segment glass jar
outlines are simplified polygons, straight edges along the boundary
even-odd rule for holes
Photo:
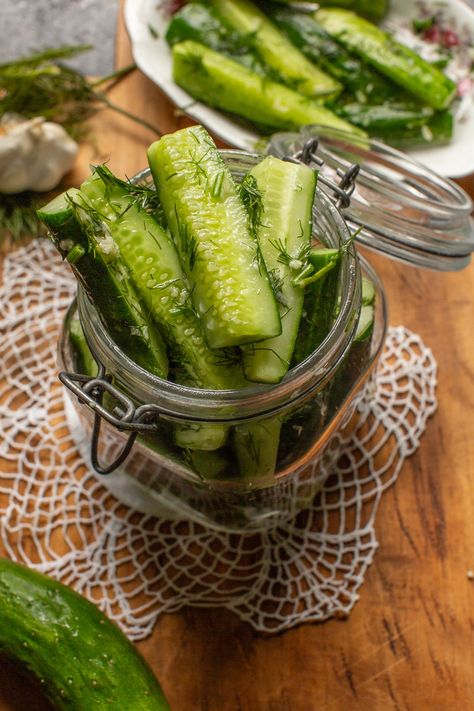
[[[110,338],[96,310],[81,288],[66,316],[60,342],[59,357],[61,370],[77,373],[78,364],[69,335],[69,321],[77,313],[90,350],[118,389],[133,406],[153,405],[153,415],[134,443],[132,450],[118,470],[103,479],[108,487],[139,508],[168,518],[189,519],[224,530],[249,531],[276,526],[309,504],[322,485],[332,463],[338,455],[341,429],[347,426],[372,374],[383,345],[387,322],[385,297],[379,279],[366,261],[359,257],[352,244],[342,255],[338,285],[339,312],[327,337],[308,358],[290,370],[278,385],[252,385],[241,390],[212,391],[186,387],[154,376],[129,359]],[[93,407],[86,407],[75,398],[70,401],[81,424],[78,444],[84,456],[89,459],[91,437],[101,462],[113,462],[126,445],[129,434],[104,421],[99,436]],[[344,220],[326,195],[318,187],[314,203],[314,241],[329,247],[339,248],[350,236]],[[361,275],[367,276],[375,286],[375,318],[372,336],[364,345],[353,343],[361,306]],[[176,445],[176,428],[223,434],[226,443],[214,451],[183,449]],[[221,151],[235,178],[239,180],[262,157],[235,151]],[[107,394],[103,405],[113,413],[123,415],[124,408]],[[135,180],[150,181],[149,171],[143,171]]]

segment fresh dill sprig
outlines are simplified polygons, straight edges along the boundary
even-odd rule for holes
[[[175,204],[175,212],[179,243],[181,252],[186,258],[188,262],[189,268],[192,271],[196,262],[199,258],[199,246],[195,236],[190,235],[187,225],[181,223],[176,206]]]
[[[281,277],[279,268],[275,268],[267,271],[270,284],[275,298],[278,303],[283,306],[287,308],[287,303],[284,298],[283,293],[284,279]]]
[[[233,348],[229,347],[227,348],[216,349],[214,358],[213,363],[217,366],[233,369],[241,364],[241,354],[238,348]]]
[[[14,242],[27,237],[37,237],[45,234],[46,230],[36,215],[36,210],[43,201],[41,196],[30,191],[12,195],[0,194],[0,247],[7,238]]]
[[[222,190],[224,180],[225,176],[225,172],[226,171],[222,170],[216,173],[212,181],[210,189],[211,195],[214,199],[220,197]]]
[[[95,81],[90,81],[78,71],[62,64],[58,60],[68,59],[90,49],[90,45],[78,45],[50,49],[0,65],[0,115],[11,112],[30,118],[41,115],[46,119],[59,123],[75,138],[81,138],[85,132],[84,122],[98,111],[106,107],[116,111],[145,126],[157,134],[161,135],[157,129],[146,121],[111,102],[101,88],[105,84],[111,85],[136,68],[133,64]]]
[[[317,281],[334,268],[338,263],[340,259],[348,250],[357,237],[364,228],[364,226],[360,226],[357,230],[352,233],[348,239],[344,242],[331,260],[317,271],[311,270],[310,265],[307,264],[292,281],[293,286],[295,286],[303,288]]]
[[[21,58],[0,64],[0,117],[7,113],[18,114],[28,119],[38,116],[61,124],[74,139],[81,139],[86,132],[85,122],[100,110],[109,108],[148,128],[156,134],[161,135],[160,131],[145,120],[110,101],[106,93],[114,84],[135,69],[135,65],[130,65],[94,81],[89,80],[76,70],[65,66],[62,62],[90,49],[89,44],[52,48]],[[13,195],[0,194],[0,245],[8,236],[13,242],[25,237],[43,235],[45,231],[36,216],[36,208],[47,201],[54,193],[44,195],[28,191]]]
[[[102,164],[94,167],[94,173],[98,175],[106,187],[110,188],[119,187],[127,191],[127,193],[132,199],[130,206],[135,205],[148,214],[152,215],[159,223],[163,216],[163,210],[156,190],[149,186],[145,185],[135,184],[127,180],[123,180],[114,175],[106,165]]]
[[[249,219],[249,225],[252,232],[255,236],[258,226],[262,225],[261,220],[263,209],[263,203],[261,191],[258,188],[257,181],[254,176],[247,174],[243,179],[239,187],[239,193],[247,212]]]

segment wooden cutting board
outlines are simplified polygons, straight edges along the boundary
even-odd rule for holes
[[[467,571],[474,567],[474,326],[474,266],[456,274],[430,273],[370,254],[370,260],[383,279],[388,295],[391,325],[402,324],[420,334],[433,351],[439,363],[438,412],[429,422],[418,452],[406,462],[397,484],[383,496],[376,523],[380,547],[360,593],[360,600],[347,620],[309,625],[266,639],[224,610],[189,610],[160,618],[151,637],[137,645],[159,677],[174,711],[406,711],[474,709],[474,583],[467,578]],[[80,161],[71,182],[76,184],[88,173],[88,163],[108,159],[111,169],[123,176],[131,176],[145,165],[145,148],[154,137],[153,133],[107,110],[94,121],[94,146],[83,147]],[[160,91],[137,71],[113,90],[112,98],[166,132],[192,123],[177,113]],[[0,664],[0,711],[42,711],[50,707],[40,700],[38,688],[20,678],[9,664]],[[120,20],[117,39],[117,67],[131,62],[128,36]],[[474,195],[474,180],[472,176],[461,183]]]

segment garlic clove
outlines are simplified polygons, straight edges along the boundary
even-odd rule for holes
[[[10,194],[30,190],[41,192],[53,189],[73,166],[78,150],[78,145],[58,123],[45,121],[42,116],[27,120],[15,117],[3,121],[1,127],[5,132],[0,138],[0,192]]]

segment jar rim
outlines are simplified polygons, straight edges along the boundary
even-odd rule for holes
[[[280,383],[270,385],[262,384],[253,384],[237,390],[211,390],[186,386],[162,379],[142,368],[121,351],[107,332],[97,311],[88,299],[82,287],[78,286],[78,303],[79,315],[86,338],[93,353],[99,361],[114,364],[111,373],[129,393],[143,401],[155,403],[168,417],[185,417],[190,420],[229,421],[232,417],[231,413],[238,412],[238,420],[258,415],[273,414],[293,403],[297,402],[309,393],[325,385],[350,347],[357,325],[361,299],[360,266],[355,248],[352,243],[341,258],[340,287],[341,300],[339,312],[325,340],[304,360],[289,370]],[[331,225],[339,246],[350,239],[349,230],[341,214],[321,189],[317,187],[312,216],[323,217]],[[263,159],[262,155],[235,150],[221,150],[221,155],[229,165],[235,177],[243,176],[254,163]],[[144,169],[131,178],[134,183],[151,181],[150,169]]]

